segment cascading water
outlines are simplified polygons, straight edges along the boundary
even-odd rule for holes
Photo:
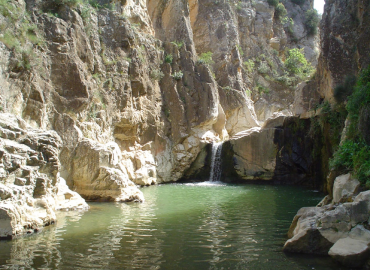
[[[222,142],[218,143],[213,143],[212,146],[212,153],[211,166],[209,182],[215,182],[220,180],[222,171],[221,162]]]

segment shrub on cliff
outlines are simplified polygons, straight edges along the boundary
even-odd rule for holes
[[[347,77],[346,75],[344,82],[341,84],[337,85],[334,89],[334,98],[335,98],[337,102],[342,102],[346,101],[349,96],[353,93],[356,82],[356,76],[352,75],[348,75]]]
[[[276,7],[275,11],[275,15],[279,18],[283,18],[287,15],[287,11],[285,7],[282,3],[279,3]]]
[[[302,79],[306,78],[310,76],[314,70],[314,69],[310,63],[308,62],[303,53],[303,49],[299,49],[295,48],[288,51],[286,60],[284,64],[290,75],[294,75]]]
[[[357,177],[360,182],[370,188],[370,140],[369,136],[370,122],[369,109],[370,111],[370,66],[362,72],[357,82],[353,93],[349,98],[346,108],[348,112],[348,116],[350,123],[347,133],[346,132],[347,138],[334,154],[330,162],[331,168],[341,170],[353,171],[355,177]]]
[[[213,57],[213,53],[211,52],[205,52],[207,53],[202,53],[199,57],[197,61],[198,64],[200,64],[209,65],[207,66],[214,64],[214,62],[212,58]]]
[[[319,15],[316,9],[311,9],[307,11],[305,15],[305,25],[307,32],[308,35],[315,35],[317,34],[318,26],[320,19]]]
[[[279,4],[279,0],[267,0],[268,4],[271,6],[275,7]]]

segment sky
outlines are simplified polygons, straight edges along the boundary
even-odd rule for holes
[[[319,14],[323,14],[323,10],[325,2],[324,0],[314,0],[314,7],[318,12]]]

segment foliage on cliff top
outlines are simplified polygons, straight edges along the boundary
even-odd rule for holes
[[[367,113],[370,107],[370,66],[362,72],[357,82],[353,93],[349,98],[346,108],[348,112],[348,116],[350,123],[346,134],[347,138],[335,153],[330,162],[331,167],[334,169],[353,171],[355,177],[357,177],[360,182],[370,188],[370,143],[367,130],[369,129],[370,121],[369,117]]]
[[[270,4],[269,5],[276,7],[279,3],[279,0],[268,0],[266,1]]]
[[[279,3],[276,7],[275,12],[276,16],[281,19],[283,18],[287,15],[287,11],[285,7],[282,3]]]
[[[318,30],[318,25],[320,21],[320,17],[317,10],[315,9],[311,9],[307,11],[305,15],[305,25],[307,32],[308,35],[316,35]]]
[[[310,63],[308,62],[303,53],[303,49],[299,49],[296,48],[289,50],[287,52],[287,57],[285,63],[284,62],[285,67],[291,75],[295,75],[299,77],[301,79],[307,78],[308,77],[313,73],[314,69]]]

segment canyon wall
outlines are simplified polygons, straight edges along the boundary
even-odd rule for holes
[[[71,195],[89,200],[110,201],[142,201],[143,197],[137,186],[176,181],[183,177],[198,156],[204,154],[204,147],[211,142],[225,140],[241,131],[260,126],[266,119],[275,115],[291,115],[295,86],[303,80],[287,77],[283,60],[288,49],[302,48],[310,61],[315,64],[317,60],[317,36],[309,35],[304,25],[305,12],[312,8],[313,2],[308,0],[301,6],[285,0],[287,12],[282,18],[277,12],[277,8],[264,1],[206,1],[186,0],[157,1],[131,0],[121,1],[97,0],[93,1],[61,0],[17,0],[0,4],[0,112],[2,119],[12,119],[14,126],[1,134],[5,151],[1,161],[5,168],[1,176],[1,192],[8,194],[10,190],[27,189],[29,200],[54,200],[59,188]],[[24,172],[33,161],[33,155],[42,155],[46,148],[11,152],[7,145],[13,143],[23,149],[25,137],[44,132],[58,142],[53,146],[53,158],[44,162],[57,162],[53,172],[40,182],[27,178]],[[3,195],[0,202],[2,218],[20,226],[8,203],[24,208],[21,197]],[[54,208],[43,206],[47,210],[44,218],[30,227],[35,228],[54,222]],[[7,165],[9,155],[13,161],[13,154],[23,156],[21,164]],[[42,165],[32,168],[36,175],[44,173]],[[7,233],[14,236],[25,232],[20,229]],[[38,195],[33,191],[41,186],[46,190]],[[8,135],[19,130],[21,135]],[[33,203],[29,211],[38,207]]]

